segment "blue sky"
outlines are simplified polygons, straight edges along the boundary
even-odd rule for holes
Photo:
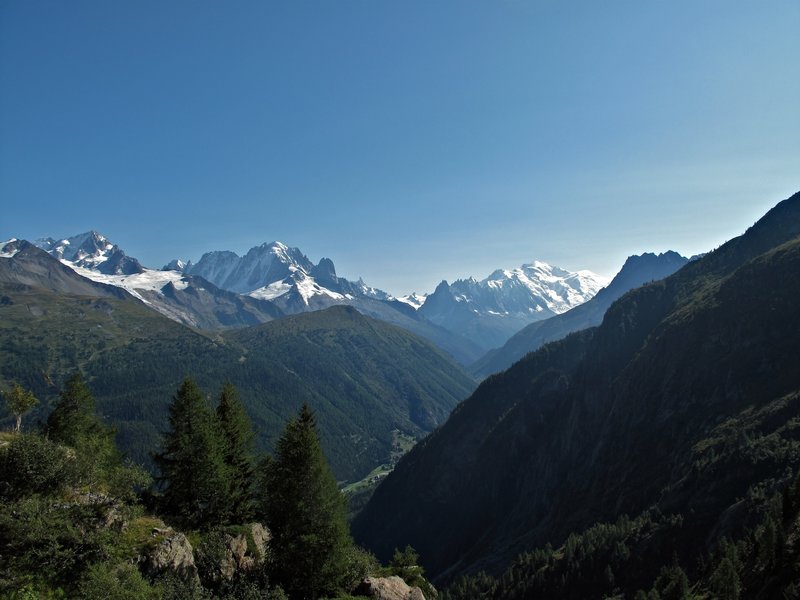
[[[432,290],[436,283],[540,259],[571,269],[587,268],[612,276],[628,254],[673,249],[688,255],[706,250],[741,232],[778,201],[800,188],[800,1],[557,2],[520,0],[251,2],[173,1],[108,2],[7,0],[0,7],[0,238],[62,236],[96,228],[149,266],[159,266],[174,257],[197,259],[207,249],[240,251],[276,239],[300,248],[314,260],[329,255],[340,273],[396,293]]]

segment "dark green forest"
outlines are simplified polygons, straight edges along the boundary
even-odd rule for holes
[[[80,373],[70,376],[42,430],[4,434],[0,440],[0,598],[171,599],[287,599],[348,598],[367,575],[404,577],[410,584],[427,586],[412,550],[400,553],[386,568],[352,542],[345,516],[344,499],[323,453],[314,414],[306,404],[285,424],[272,456],[254,452],[252,426],[233,386],[225,383],[214,406],[193,380],[185,379],[169,403],[169,426],[155,460],[159,468],[156,478],[124,458],[114,442],[114,432],[96,413],[94,399]]]

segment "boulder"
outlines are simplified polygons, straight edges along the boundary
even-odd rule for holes
[[[356,594],[366,596],[374,600],[425,600],[423,593],[418,587],[411,587],[401,578],[397,576],[392,576],[388,577],[366,577],[356,590]]]
[[[147,574],[154,576],[169,572],[174,573],[183,580],[198,580],[198,572],[196,567],[192,545],[184,534],[170,530],[160,530],[156,535],[163,536],[152,548],[144,558],[144,569]]]

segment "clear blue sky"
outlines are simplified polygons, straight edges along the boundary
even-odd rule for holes
[[[32,238],[98,229],[146,264],[157,267],[177,256],[196,260],[207,249],[243,250],[275,238],[300,248],[314,260],[331,256],[340,274],[398,293],[432,290],[439,279],[475,275],[537,259],[612,275],[629,253],[674,249],[686,254],[704,251],[743,231],[773,204],[800,188],[800,1],[610,1],[429,0],[213,1],[70,1],[6,0],[0,3],[0,238]]]

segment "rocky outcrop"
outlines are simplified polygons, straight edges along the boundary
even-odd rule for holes
[[[356,590],[356,594],[366,596],[374,600],[425,600],[425,597],[419,587],[411,587],[401,578],[397,576],[392,576],[388,577],[366,577]]]
[[[155,528],[154,533],[158,540],[144,558],[143,570],[150,576],[156,576],[168,572],[172,572],[182,579],[198,581],[198,573],[195,561],[192,545],[184,534],[170,529],[161,529]]]
[[[272,537],[270,531],[260,523],[254,523],[247,526],[249,527],[248,532],[255,546],[255,549],[258,554],[260,559],[264,559],[266,555],[268,544]]]
[[[205,534],[196,552],[197,567],[201,574],[201,579],[204,585],[214,587],[223,581],[231,581],[237,574],[251,570],[263,562],[267,555],[268,543],[271,538],[269,530],[259,523],[253,523],[243,526],[229,529],[228,531],[218,530]]]
[[[245,532],[235,536],[225,535],[225,554],[219,566],[220,575],[227,580],[231,580],[237,571],[247,571],[251,569],[265,557],[268,543],[271,537],[270,531],[257,522],[246,526]],[[254,547],[248,548],[248,541],[251,541]]]

